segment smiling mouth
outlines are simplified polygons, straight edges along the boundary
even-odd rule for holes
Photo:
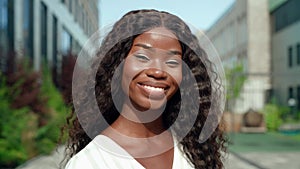
[[[164,98],[166,94],[165,94],[167,90],[169,87],[165,85],[159,85],[151,84],[153,85],[148,84],[138,83],[138,85],[147,96],[149,96],[149,98],[154,99],[160,99]]]
[[[165,89],[163,88],[150,86],[146,85],[142,85],[143,87],[149,90],[160,92],[164,92]]]

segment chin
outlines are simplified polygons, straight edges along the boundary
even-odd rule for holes
[[[166,103],[166,101],[162,100],[156,101],[158,100],[147,100],[149,101],[140,102],[137,104],[133,102],[132,103],[135,108],[140,111],[154,111],[163,109],[164,110]]]

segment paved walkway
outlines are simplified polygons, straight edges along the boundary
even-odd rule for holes
[[[230,135],[231,144],[229,145],[229,149],[232,155],[245,163],[249,164],[258,169],[300,169],[300,143],[299,136],[293,135],[288,135],[277,133],[252,134],[238,133],[233,134],[235,135]],[[228,163],[229,161],[228,168],[235,168],[235,163],[231,164],[232,160],[231,161],[229,157]]]
[[[300,169],[300,141],[292,139],[284,136],[271,134],[235,134],[232,140],[233,144],[229,145],[229,153],[225,157],[225,169]],[[59,163],[63,157],[63,147],[61,147],[51,155],[47,156],[41,156],[29,161],[21,166],[16,169],[59,169]]]
[[[224,161],[225,169],[300,169],[300,162],[299,158],[300,156],[300,152],[287,152],[273,153],[252,152],[250,153],[241,153],[243,154],[230,153],[226,155],[226,160]],[[62,149],[59,149],[58,152],[54,152],[51,156],[41,156],[29,161],[16,169],[59,169],[59,163],[62,158]]]
[[[231,144],[229,146],[230,150],[234,152],[240,153],[245,152],[291,152],[300,151],[300,135],[286,135],[278,133],[274,133],[254,134],[236,133],[229,135],[229,136]]]
[[[243,161],[245,163],[249,164],[255,168],[258,169],[300,169],[300,151],[298,152],[281,152],[277,153],[271,152],[273,153],[267,152],[256,152],[237,154],[235,152],[235,158],[236,158],[240,159],[238,161]],[[228,167],[229,169],[234,168],[232,169],[237,169],[235,163],[231,164],[233,161],[238,162],[236,161],[238,160],[230,160],[229,158],[228,163],[229,161]],[[245,168],[241,168],[240,166],[240,169]]]
[[[64,147],[60,147],[50,155],[46,156],[39,156],[33,159],[28,161],[22,165],[16,168],[17,169],[59,169],[60,164],[58,164],[62,161],[64,153]]]

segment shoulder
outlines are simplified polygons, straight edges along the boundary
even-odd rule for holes
[[[174,150],[174,165],[176,169],[178,168],[193,169],[194,169],[194,164],[192,164],[192,163],[188,158],[183,150],[183,148],[181,144],[175,139],[174,140],[174,145],[175,143]]]
[[[66,169],[79,169],[86,168],[84,169],[101,168],[106,168],[106,167],[102,161],[104,161],[103,153],[101,151],[94,142],[95,141],[91,141],[87,146],[70,159],[67,164],[65,168]],[[100,159],[103,158],[103,160]]]
[[[98,135],[83,149],[70,159],[67,164],[65,169],[96,169],[94,168],[101,169],[112,169],[135,168],[141,168],[140,166],[136,164],[134,159],[123,156],[121,155],[125,153],[126,153],[123,149],[110,139],[107,137],[102,135]]]
[[[190,161],[184,153],[185,152],[183,152],[179,150],[178,149],[177,154],[174,154],[175,158],[177,155],[177,159],[173,159],[176,161],[174,161],[176,168],[192,169],[196,169],[194,167],[194,163],[193,165],[191,161],[190,163]]]

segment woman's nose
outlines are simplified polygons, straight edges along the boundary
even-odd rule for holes
[[[164,71],[160,69],[154,68],[150,68],[146,70],[146,73],[148,77],[151,77],[157,79],[165,79],[167,77],[167,73]]]

